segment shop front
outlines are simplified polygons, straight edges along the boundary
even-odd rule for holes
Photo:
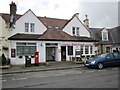
[[[37,50],[38,54],[38,61],[39,63],[43,62],[60,61],[72,61],[73,59],[73,57],[81,57],[81,55],[85,57],[89,56],[90,57],[94,55],[95,55],[95,51],[97,50],[97,47],[95,47],[93,42],[73,42],[63,41],[65,42],[61,41],[11,41],[10,44],[9,52],[9,56],[11,60],[11,64],[15,65],[18,64],[25,64],[25,56],[29,56],[31,59],[31,64],[34,64],[36,62],[35,59],[34,55]]]

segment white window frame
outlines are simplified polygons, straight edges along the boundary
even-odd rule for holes
[[[102,40],[104,41],[108,41],[108,32],[105,28],[102,32]]]
[[[79,27],[76,27],[76,36],[79,36]]]
[[[35,31],[35,23],[31,23],[25,22],[25,31],[27,33],[34,33]],[[26,25],[27,23],[28,25],[27,27]]]
[[[29,23],[25,22],[25,32],[29,32]]]
[[[81,27],[72,27],[72,35],[75,36],[79,36],[80,28]]]
[[[76,35],[75,31],[76,31],[74,26],[73,28],[72,26],[72,35],[75,36]]]
[[[34,51],[33,53],[31,53],[32,51],[30,50],[34,50],[29,48],[35,48],[35,52],[37,49],[36,43],[34,43],[28,42],[30,43],[22,42],[16,42],[17,56],[19,56],[24,55],[22,56],[29,55],[34,55]],[[29,53],[25,53],[28,51],[24,51],[26,50],[31,51]],[[22,52],[18,51],[19,49],[20,47]],[[25,49],[24,50],[24,48],[25,48]],[[27,48],[28,48],[29,49],[27,49]],[[18,52],[19,52],[19,53],[18,54]]]
[[[34,32],[35,30],[35,23],[30,23],[30,32]]]

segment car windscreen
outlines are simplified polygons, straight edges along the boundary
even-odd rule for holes
[[[113,53],[114,57],[120,57],[120,53]]]
[[[95,58],[104,58],[109,54],[106,53],[104,54],[99,55]]]

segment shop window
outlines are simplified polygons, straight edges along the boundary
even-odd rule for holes
[[[85,46],[85,54],[89,54],[89,46]]]
[[[106,52],[110,52],[110,47],[106,47]]]
[[[81,55],[81,51],[80,50],[76,50],[75,54],[77,55]]]
[[[33,55],[36,50],[36,43],[17,43],[17,53],[18,57],[20,55]]]
[[[93,46],[90,46],[90,54],[93,54]]]
[[[68,46],[68,55],[73,55],[73,46]]]
[[[83,54],[83,46],[81,46],[81,54]]]

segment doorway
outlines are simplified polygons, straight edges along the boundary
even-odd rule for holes
[[[55,61],[56,55],[56,48],[54,47],[46,47],[46,60],[47,62],[54,61]]]
[[[66,61],[66,46],[61,46],[61,61]]]

